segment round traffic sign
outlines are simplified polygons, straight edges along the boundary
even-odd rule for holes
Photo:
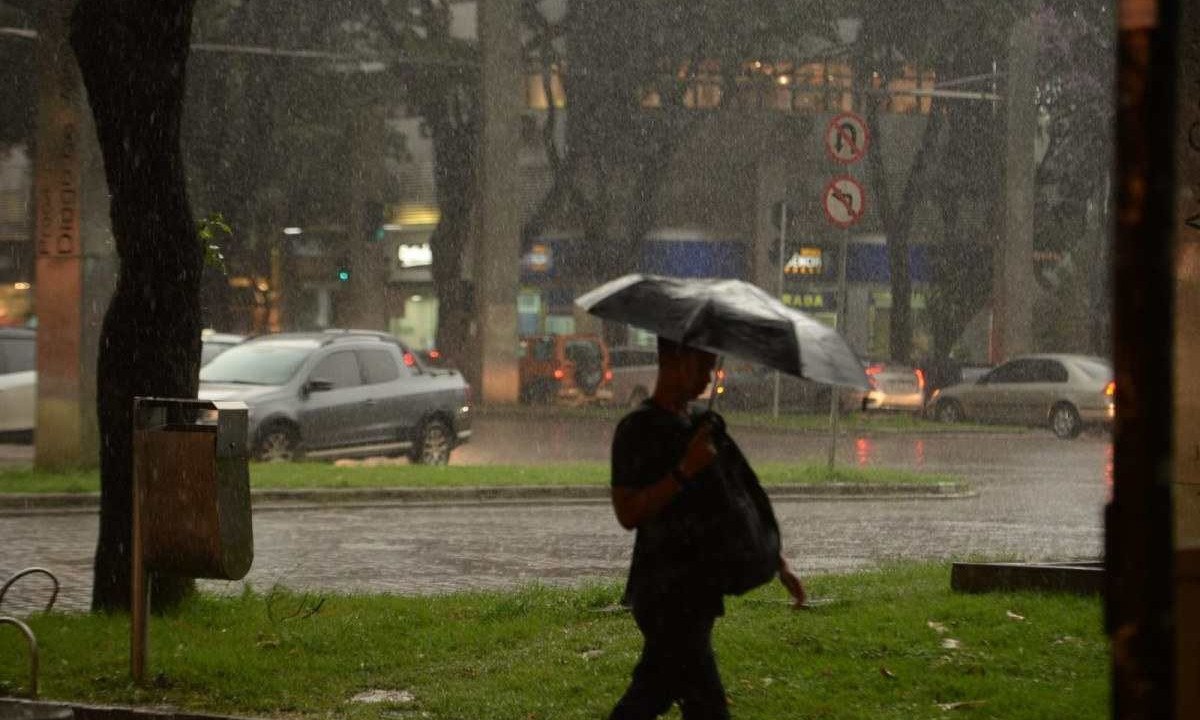
[[[827,218],[831,224],[843,228],[849,228],[858,222],[861,218],[865,209],[865,192],[861,184],[853,178],[848,176],[842,176],[833,179],[827,185],[822,196],[822,203]]]
[[[841,164],[851,164],[865,157],[870,139],[868,126],[862,117],[852,112],[845,112],[837,115],[827,125],[824,136],[824,143],[830,158]]]

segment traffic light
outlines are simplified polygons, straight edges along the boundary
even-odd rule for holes
[[[349,282],[351,275],[349,259],[346,255],[339,258],[339,259],[335,269],[335,276],[338,281],[342,283]]]

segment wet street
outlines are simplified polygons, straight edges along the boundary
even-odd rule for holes
[[[1019,434],[842,437],[838,461],[845,465],[898,467],[960,475],[976,489],[974,497],[951,499],[791,499],[775,501],[788,555],[802,572],[839,571],[868,567],[893,559],[997,558],[1002,559],[1070,559],[1099,557],[1102,545],[1102,512],[1111,473],[1111,446],[1106,437],[1084,436],[1074,441],[1058,441],[1047,431]],[[633,538],[616,524],[606,503],[543,503],[261,510],[255,513],[255,564],[246,581],[261,590],[276,585],[316,590],[432,593],[475,588],[503,588],[534,581],[563,584],[621,577]],[[91,514],[0,517],[0,579],[29,564],[49,567],[64,579],[60,605],[79,609],[87,605],[97,519]],[[606,460],[612,424],[600,421],[548,422],[523,417],[478,419],[474,442],[456,452],[455,463],[548,463]],[[733,433],[753,462],[824,462],[828,445],[823,435],[793,432],[735,429]],[[40,593],[34,580],[4,605],[30,603]],[[235,592],[242,583],[206,582],[206,587]],[[20,452],[9,449],[0,456],[20,461]]]

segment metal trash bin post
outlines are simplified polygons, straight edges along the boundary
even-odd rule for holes
[[[135,682],[143,681],[147,654],[147,623],[149,607],[147,572],[154,571],[200,578],[238,580],[246,575],[254,559],[248,469],[247,409],[244,403],[140,397],[135,398],[133,447],[134,453],[133,486],[131,673]]]

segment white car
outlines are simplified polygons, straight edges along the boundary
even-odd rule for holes
[[[36,371],[31,370],[20,372],[0,374],[0,435],[31,433],[35,425],[36,381]]]
[[[32,330],[9,328],[0,328],[0,442],[10,437],[23,440],[32,434],[36,426],[37,380],[35,347],[36,333]],[[202,364],[207,364],[211,359],[225,350],[241,342],[243,337],[239,335],[217,334],[204,334],[202,348]]]
[[[34,429],[36,389],[35,357],[36,332],[25,328],[0,328],[0,435],[29,434]]]

